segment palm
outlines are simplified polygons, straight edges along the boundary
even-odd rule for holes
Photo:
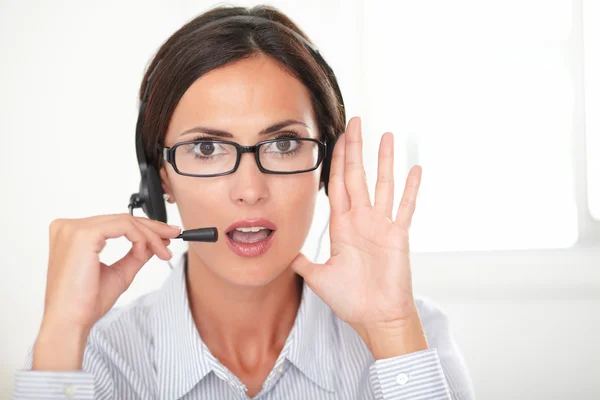
[[[331,247],[331,257],[323,264],[314,264],[301,253],[293,262],[292,267],[304,277],[311,289],[329,305],[339,318],[352,325],[368,325],[400,320],[414,312],[410,269],[408,232],[420,181],[420,167],[411,168],[396,220],[392,222],[393,186],[393,145],[392,136],[387,134],[382,138],[379,154],[378,179],[376,188],[375,205],[371,205],[365,180],[362,162],[362,144],[359,121],[354,120],[349,123],[347,132],[338,140],[333,156],[329,190],[330,203],[332,208],[330,229]]]
[[[398,314],[377,306],[381,304],[402,304],[401,300],[410,290],[410,271],[401,266],[408,263],[408,244],[406,235],[386,217],[371,210],[365,208],[351,211],[337,218],[336,222],[332,221],[330,232],[331,238],[331,257],[325,264],[324,268],[315,271],[314,284],[323,295],[325,302],[340,302],[333,307],[339,317],[349,323],[369,320],[386,321],[394,318]],[[385,268],[384,265],[393,263],[398,268]]]

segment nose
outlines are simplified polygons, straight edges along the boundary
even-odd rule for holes
[[[231,198],[237,205],[253,205],[263,203],[268,199],[269,193],[266,175],[262,173],[259,169],[253,153],[246,153],[241,155],[240,163],[237,170],[231,175],[233,179],[233,186],[231,192]]]

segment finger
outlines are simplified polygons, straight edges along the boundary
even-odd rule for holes
[[[140,230],[146,235],[148,242],[148,248],[155,254],[161,259],[166,261],[172,258],[172,254],[168,248],[163,242],[163,238],[156,232],[151,229],[145,224],[141,221],[135,219],[135,222]]]
[[[135,254],[133,248],[123,257],[114,263],[109,267],[104,264],[102,272],[105,281],[107,281],[104,291],[112,291],[115,299],[119,297],[130,285],[137,274],[147,262],[155,253],[148,242],[148,246],[144,250],[143,254],[140,258]],[[170,244],[170,239],[161,239],[162,244],[166,246]]]
[[[177,226],[169,225],[165,223],[147,218],[141,217],[134,217],[137,222],[141,223],[156,233],[162,238],[173,238],[177,236],[181,233],[181,228]]]
[[[383,214],[391,220],[392,220],[392,214],[394,195],[394,178],[393,174],[394,156],[394,149],[393,134],[389,133],[386,133],[381,137],[378,160],[378,175],[375,192],[375,210]]]
[[[96,226],[99,224],[104,224],[115,221],[125,221],[134,220],[142,223],[157,233],[164,238],[173,238],[177,236],[181,233],[181,227],[171,225],[158,221],[143,217],[138,217],[125,213],[119,214],[110,214],[91,217],[83,219],[89,226]],[[117,229],[115,234],[119,236],[123,236],[123,234],[118,234],[119,230]],[[113,238],[116,236],[106,237],[109,238]]]
[[[346,133],[345,148],[345,183],[347,191],[349,195],[351,208],[364,207],[371,207],[371,204],[368,191],[363,163],[361,122],[359,117],[354,117],[349,122]]]
[[[400,202],[396,218],[394,222],[408,230],[411,225],[412,219],[415,209],[417,196],[420,185],[422,173],[422,168],[418,165],[414,165],[409,172],[404,190],[403,196]]]
[[[115,216],[111,218],[91,219],[87,222],[92,224],[86,229],[91,230],[96,234],[98,238],[97,242],[99,247],[95,250],[101,251],[104,246],[107,239],[117,238],[123,236],[127,238],[132,244],[132,254],[139,260],[143,260],[145,257],[148,239],[135,223],[133,217],[125,215]]]
[[[338,139],[335,145],[332,156],[328,191],[328,195],[332,212],[340,214],[350,210],[350,202],[344,180],[345,147],[345,134],[342,134]]]
[[[161,222],[148,219],[149,218],[135,217],[125,213],[123,214],[116,214],[93,217],[86,219],[87,229],[91,230],[98,235],[98,252],[102,249],[107,239],[125,236],[132,244],[132,253],[137,259],[146,261],[146,248],[149,247],[160,258],[166,260],[170,259],[171,255],[162,243],[162,238],[171,238],[176,236],[180,233],[181,229]],[[152,242],[148,242],[151,238]]]
[[[109,303],[120,296],[124,292],[128,289],[137,274],[146,262],[152,257],[153,253],[148,249],[145,250],[145,254],[142,258],[138,258],[133,252],[133,248],[123,257],[110,266],[102,265],[102,270],[101,270],[103,285],[102,291],[109,292],[110,296],[107,300]]]

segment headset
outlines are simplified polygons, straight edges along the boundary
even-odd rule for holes
[[[137,121],[135,142],[137,158],[141,177],[139,188],[139,192],[131,195],[129,203],[129,212],[133,215],[133,209],[140,207],[149,218],[166,223],[167,215],[164,194],[159,173],[157,166],[151,165],[147,162],[142,132],[145,111],[152,79],[163,60],[159,60],[147,79],[145,89],[140,103]],[[279,22],[267,18],[247,15],[238,15],[225,17],[208,23],[200,27],[200,32],[209,29],[213,26],[228,21],[238,21],[257,25],[262,23],[273,24],[285,30],[294,36],[304,44],[319,65],[324,69],[327,74],[341,106],[344,124],[346,120],[345,108],[342,95],[334,72],[321,55],[318,49],[300,34]],[[322,172],[325,193],[328,197],[328,187],[332,155],[337,138],[325,140],[326,150],[326,155],[323,161]],[[320,248],[320,243],[325,230],[323,230],[318,244]],[[216,241],[216,233],[213,241]]]

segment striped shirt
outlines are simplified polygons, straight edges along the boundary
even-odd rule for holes
[[[214,356],[201,339],[190,310],[185,279],[185,267],[182,263],[176,267],[160,289],[144,295],[122,308],[115,308],[94,325],[86,343],[82,371],[31,371],[32,351],[28,354],[24,369],[16,372],[13,400],[36,399],[161,399],[223,399],[248,400],[245,385]],[[429,299],[417,298],[417,305],[430,349],[406,355],[375,361],[364,342],[348,324],[339,319],[327,305],[304,283],[301,301],[292,329],[276,362],[255,399],[310,399],[315,400],[388,399],[475,399],[467,369],[449,330],[448,319]]]

